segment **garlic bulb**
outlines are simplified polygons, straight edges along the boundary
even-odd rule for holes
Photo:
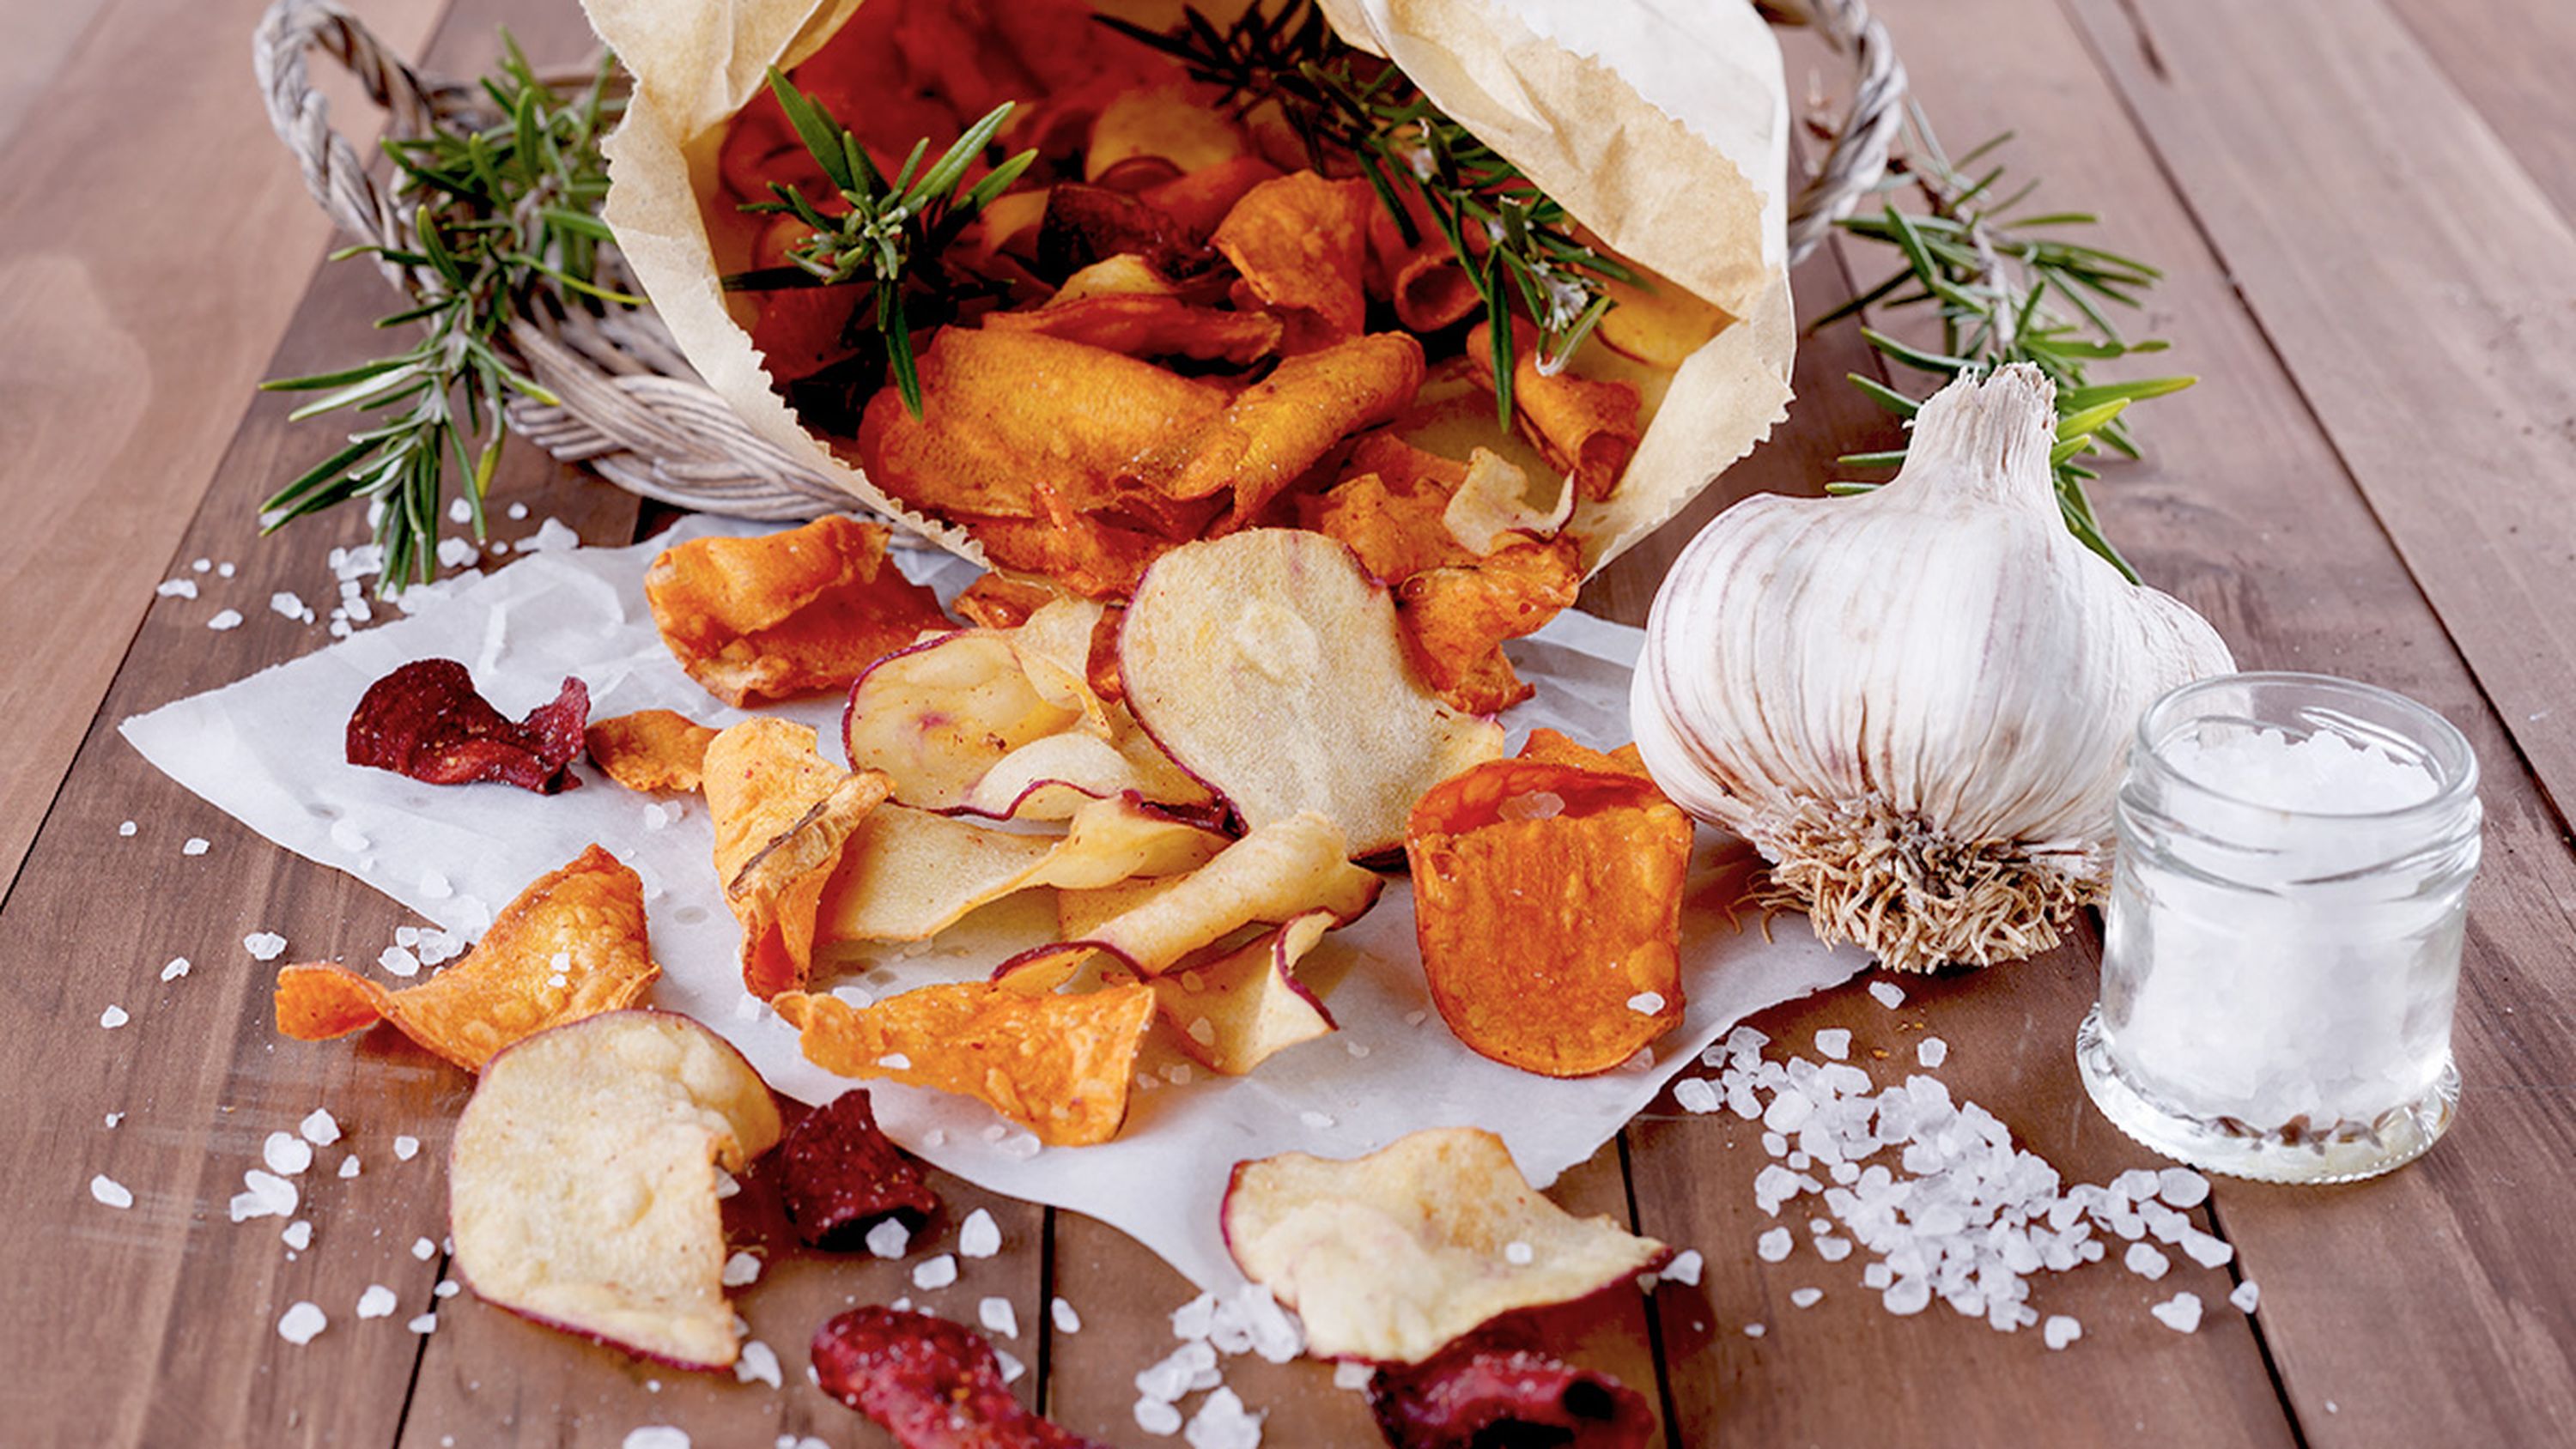
[[[2129,582],[2066,530],[2052,488],[2053,386],[2036,368],[2021,363],[1947,386],[1920,409],[1904,469],[1887,486],[1853,499],[1754,496],[1719,515],[1682,553],[1656,597],[1632,699],[1633,730],[1658,785],[1689,813],[1748,838],[1823,941],[1855,941],[1903,971],[2017,959],[2052,946],[2080,906],[2099,899],[2109,880],[2113,803],[2134,726],[2147,705],[2173,686],[2235,666],[2216,630],[2177,599]]]

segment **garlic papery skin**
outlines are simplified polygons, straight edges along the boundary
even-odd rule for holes
[[[1657,594],[1632,695],[1632,724],[1644,762],[1662,789],[1692,815],[1745,837],[1768,859],[1777,891],[1806,910],[1820,940],[1857,942],[1900,971],[2019,959],[2046,949],[2109,882],[2113,804],[2136,721],[2169,688],[2235,667],[2228,648],[2208,622],[2171,596],[2131,583],[2066,530],[2054,492],[2049,454],[2055,440],[2054,386],[2033,366],[2018,364],[1948,385],[1920,408],[1904,468],[1888,485],[1854,498],[1751,497],[1716,517],[1682,553]]]

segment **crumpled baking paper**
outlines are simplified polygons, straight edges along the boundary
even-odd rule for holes
[[[638,871],[646,884],[652,949],[663,970],[651,1003],[695,1016],[734,1042],[777,1090],[811,1103],[852,1085],[803,1061],[793,1029],[742,991],[735,962],[737,931],[712,868],[712,830],[698,797],[631,794],[581,763],[582,788],[548,797],[493,783],[441,788],[343,762],[344,725],[367,686],[402,663],[440,655],[466,662],[484,695],[513,718],[552,698],[566,674],[589,684],[595,718],[662,706],[717,725],[743,718],[688,679],[660,641],[641,591],[645,564],[670,542],[711,532],[754,533],[759,526],[694,518],[647,545],[526,554],[492,575],[457,581],[424,610],[238,682],[124,721],[122,735],[158,768],[272,841],[316,862],[353,873],[443,929],[474,935],[529,882],[598,842]],[[1419,968],[1408,890],[1393,881],[1375,911],[1319,946],[1300,974],[1322,984],[1341,1031],[1281,1053],[1244,1078],[1215,1077],[1152,1045],[1123,1135],[1105,1146],[1048,1149],[977,1102],[886,1082],[869,1082],[881,1124],[905,1149],[987,1189],[1088,1214],[1127,1231],[1204,1289],[1241,1282],[1218,1234],[1218,1203],[1236,1161],[1293,1150],[1346,1158],[1423,1127],[1472,1124],[1498,1132],[1536,1185],[1587,1159],[1707,1044],[1745,1015],[1847,979],[1866,958],[1817,946],[1800,919],[1737,926],[1726,913],[1750,852],[1704,831],[1684,920],[1685,1019],[1641,1063],[1586,1080],[1549,1080],[1492,1063],[1462,1047],[1437,1018]],[[1516,737],[1541,724],[1604,748],[1627,740],[1627,695],[1640,632],[1570,611],[1509,652],[1539,695],[1506,716]],[[870,999],[934,981],[983,978],[1007,950],[1046,938],[1054,923],[1049,892],[982,911],[933,942],[854,955],[827,985]],[[977,570],[943,553],[898,552],[904,570],[952,596]],[[816,726],[828,755],[838,759],[841,699],[827,697],[769,710]]]

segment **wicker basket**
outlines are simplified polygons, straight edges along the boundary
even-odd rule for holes
[[[511,427],[565,462],[583,463],[630,492],[685,508],[752,519],[799,520],[859,507],[849,492],[755,434],[701,381],[649,308],[520,317],[506,336],[526,372],[562,401],[555,407],[516,397],[507,404]],[[407,250],[414,245],[409,209],[380,185],[357,148],[330,126],[327,103],[307,79],[306,51],[317,48],[338,61],[388,113],[387,134],[407,138],[444,128],[488,125],[484,94],[475,84],[424,77],[388,52],[356,18],[327,0],[275,0],[256,33],[254,64],[273,128],[300,162],[308,190],[343,230],[359,240]],[[1878,184],[1900,116],[1906,78],[1884,30],[1860,0],[1766,0],[1762,8],[1779,24],[1810,24],[1858,69],[1853,100],[1822,163],[1788,208],[1787,237],[1792,262],[1814,249],[1831,224]],[[612,250],[599,262],[603,284],[628,286]],[[586,67],[546,79],[570,86],[589,84],[593,71]],[[400,265],[383,264],[389,280],[407,292],[415,279]]]

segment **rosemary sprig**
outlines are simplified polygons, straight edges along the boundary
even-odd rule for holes
[[[1942,324],[1940,349],[1917,348],[1866,325],[1861,334],[1878,352],[1904,367],[1949,378],[2014,362],[2034,363],[2057,386],[2058,442],[2051,455],[2060,509],[2071,532],[2135,583],[2139,575],[2099,528],[2084,486],[2100,474],[2080,460],[2101,446],[2131,458],[2140,456],[2125,410],[2130,403],[2181,391],[2197,378],[2171,376],[2112,383],[2091,383],[2088,370],[2095,362],[2166,350],[2165,341],[2125,338],[2107,313],[2110,306],[2134,308],[2162,273],[2142,261],[2066,239],[2061,229],[2095,224],[2093,213],[2024,211],[2035,181],[2003,194],[2004,167],[1992,164],[1973,176],[1968,172],[2011,138],[2006,132],[1952,161],[1943,152],[1918,108],[1911,112],[1906,160],[1890,170],[1895,184],[1912,183],[1926,210],[1908,213],[1889,202],[1878,214],[1850,217],[1839,223],[1847,233],[1894,246],[1904,258],[1900,269],[1813,323],[1810,330],[1873,307],[1933,306]],[[1849,379],[1887,411],[1911,420],[1920,401],[1858,373]],[[1905,450],[1843,456],[1846,467],[1900,467]],[[1834,483],[1829,493],[1865,493],[1875,483]]]
[[[1340,43],[1313,0],[1286,0],[1273,12],[1255,0],[1235,22],[1221,28],[1192,6],[1171,31],[1157,31],[1106,15],[1100,22],[1180,61],[1192,78],[1223,90],[1226,107],[1239,116],[1266,102],[1276,103],[1318,171],[1330,172],[1346,159],[1365,176],[1409,245],[1421,239],[1408,196],[1421,203],[1477,291],[1489,331],[1500,418],[1511,421],[1516,344],[1510,325],[1515,303],[1538,330],[1540,371],[1554,375],[1614,304],[1606,284],[1637,282],[1632,270],[1574,239],[1569,216],[1505,159],[1423,97],[1393,62],[1368,57]]]
[[[595,213],[608,184],[598,142],[624,108],[609,89],[615,63],[606,55],[588,84],[566,95],[543,82],[505,29],[501,64],[481,85],[493,109],[483,126],[383,142],[397,169],[397,194],[416,198],[414,249],[362,244],[335,251],[334,260],[369,254],[411,270],[418,302],[378,321],[378,328],[418,327],[413,345],[389,356],[329,373],[266,381],[262,389],[321,392],[290,416],[299,420],[346,408],[378,414],[375,424],[351,435],[346,446],[273,494],[262,506],[262,532],[358,498],[370,501],[375,543],[383,549],[381,593],[432,578],[447,464],[452,460],[467,481],[463,489],[476,539],[484,537],[483,503],[508,426],[503,403],[514,394],[552,405],[554,395],[510,365],[495,345],[514,317],[532,308],[643,304],[597,281],[602,248],[611,235]]]
[[[793,265],[730,275],[724,285],[741,290],[862,283],[872,290],[872,323],[901,398],[916,418],[923,407],[905,294],[915,286],[938,288],[925,274],[937,272],[937,257],[983,210],[1023,174],[1038,154],[1032,149],[1007,158],[969,187],[960,185],[1015,107],[1006,101],[981,118],[924,169],[928,138],[918,141],[893,179],[882,176],[862,145],[825,107],[771,67],[768,82],[789,121],[848,209],[829,216],[802,192],[777,182],[769,183],[776,200],[744,204],[745,212],[794,215],[814,231],[789,249]]]

